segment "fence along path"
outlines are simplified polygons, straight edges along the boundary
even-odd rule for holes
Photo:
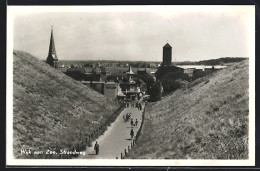
[[[93,140],[92,145],[91,147],[87,147],[86,151],[86,155],[81,155],[77,157],[82,159],[86,158],[93,159],[116,159],[116,158],[120,159],[121,157],[121,153],[130,146],[133,141],[131,141],[130,130],[131,132],[131,125],[130,123],[131,119],[128,120],[130,121],[125,122],[123,118],[127,113],[131,113],[131,115],[134,121],[134,123],[137,118],[138,120],[138,126],[133,128],[136,137],[136,134],[140,127],[142,120],[142,115],[144,108],[144,103],[142,103],[142,110],[139,110],[130,106],[129,107],[124,109],[119,115],[117,119],[112,123],[104,133],[104,134],[99,137],[94,141]],[[99,143],[99,154],[95,155],[94,145],[96,141]]]

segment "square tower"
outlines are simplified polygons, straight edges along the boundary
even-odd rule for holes
[[[162,65],[165,66],[170,66],[172,61],[172,47],[167,43],[163,48],[163,61]]]

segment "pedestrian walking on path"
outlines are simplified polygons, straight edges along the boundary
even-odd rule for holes
[[[130,134],[131,135],[131,139],[133,139],[134,135],[134,132],[132,128]]]
[[[136,126],[138,126],[138,120],[136,118],[135,125]]]
[[[134,126],[134,123],[132,118],[131,121],[131,126]]]
[[[91,148],[87,148],[85,153],[89,155],[81,155],[77,156],[77,158],[86,159],[115,159],[115,158],[120,156],[123,151],[129,146],[132,141],[136,139],[138,131],[138,129],[140,126],[142,122],[142,112],[139,110],[132,108],[127,108],[123,110],[122,111],[118,116],[108,129],[104,132],[105,133],[96,139],[98,140],[93,141],[92,146]],[[130,123],[132,118],[134,123],[138,120],[138,127],[131,127],[129,121]],[[141,103],[143,108],[145,107],[145,103],[143,102]],[[127,122],[123,121],[124,117],[126,119],[128,118]],[[94,148],[95,144],[99,144],[95,146],[98,148]]]
[[[100,154],[99,153],[99,145],[96,141],[96,143],[94,147],[95,152],[96,150],[96,155]]]

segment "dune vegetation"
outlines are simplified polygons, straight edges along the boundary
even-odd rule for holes
[[[143,127],[139,138],[136,145],[129,153],[129,158],[137,159],[248,159],[248,145],[249,103],[249,68],[248,59],[240,62],[196,80],[166,96],[160,101],[153,103],[149,103],[146,109],[145,117]]]
[[[80,141],[84,142],[86,137],[100,126],[104,124],[119,107],[118,103],[109,99],[93,90],[69,77],[29,54],[19,51],[14,51],[13,76],[13,138],[14,156],[17,158],[57,158],[60,156],[50,155],[27,155],[21,154],[21,150],[42,151],[52,150],[58,151],[62,149],[70,149],[77,146]]]

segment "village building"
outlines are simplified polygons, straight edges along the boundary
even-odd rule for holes
[[[109,71],[105,69],[107,68],[104,67],[99,68],[101,69],[101,74],[104,75],[110,75]]]
[[[53,31],[53,26],[51,29],[51,34],[49,48],[48,56],[47,57],[46,62],[50,65],[55,68],[58,68],[58,58],[56,52],[54,40]]]
[[[93,74],[93,69],[89,67],[84,67],[84,74],[89,75]]]
[[[149,70],[145,68],[146,69],[139,70],[141,69],[137,70],[137,75],[145,75],[146,74],[152,77],[154,77],[154,73],[156,73],[152,71],[151,73]]]
[[[123,94],[120,87],[118,83],[112,82],[106,82],[104,85],[104,96],[105,96],[112,99],[117,99],[118,96],[122,96]]]
[[[137,75],[140,75],[147,74],[147,73],[146,69],[142,70],[137,70]]]
[[[182,68],[184,71],[184,73],[191,77],[192,77],[194,73],[204,71],[209,71],[222,69],[226,67],[227,66],[222,66],[218,65],[214,66],[215,65],[210,66],[202,65],[177,65],[177,67]]]
[[[101,74],[101,68],[100,67],[96,67],[94,68],[93,69],[93,73],[97,74]]]
[[[184,68],[184,73],[188,75],[190,77],[192,77],[195,70],[195,68],[186,68],[185,70]]]
[[[69,68],[68,67],[67,72],[78,72],[82,74],[88,73],[91,72],[92,74],[92,70],[90,71],[85,68],[81,67],[83,68],[77,67],[73,67],[75,68]]]
[[[105,82],[103,81],[81,81],[81,83],[87,86],[88,86],[88,87],[93,89],[101,94],[104,94],[104,86]]]
[[[128,98],[133,100],[139,96],[137,95],[141,92],[140,87],[133,79],[133,78],[135,74],[132,69],[130,65],[128,69],[126,72],[120,73],[113,75],[105,74],[108,72],[101,69],[100,73],[102,73],[99,81],[81,81],[81,83],[93,89],[107,97],[113,99],[117,99]],[[93,70],[96,71],[98,70]]]

